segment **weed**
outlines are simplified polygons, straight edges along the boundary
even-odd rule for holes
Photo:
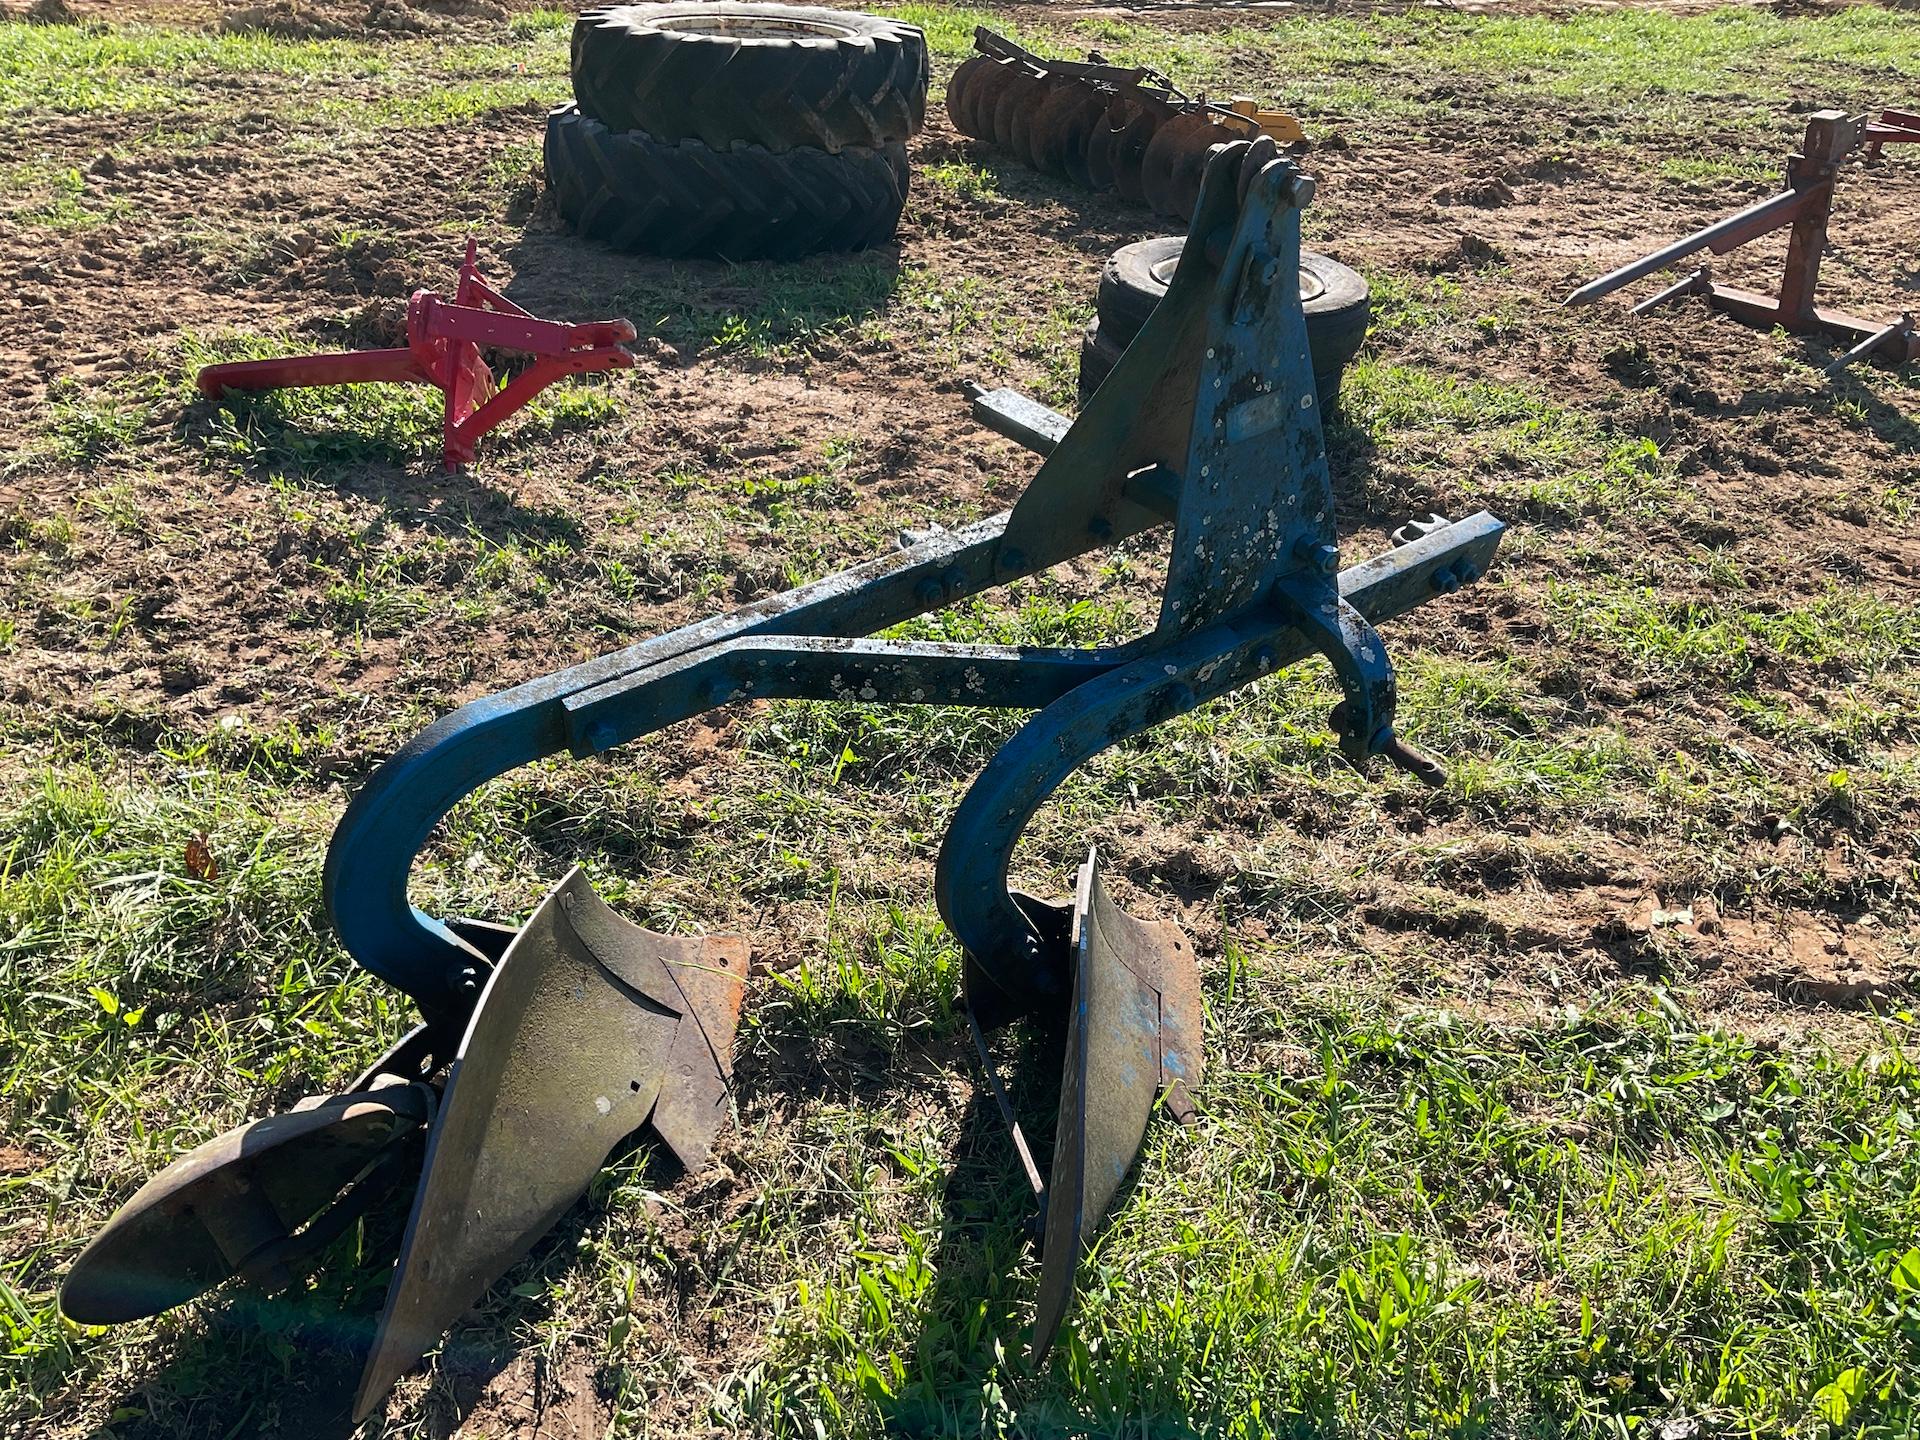
[[[85,176],[75,167],[55,173],[50,182],[51,196],[34,204],[21,207],[13,211],[13,218],[24,224],[40,226],[56,231],[84,230],[126,216],[131,204],[122,196],[95,197]]]
[[[517,36],[536,35],[554,31],[570,30],[574,23],[575,16],[571,11],[555,8],[542,8],[522,12],[513,16],[509,23],[510,33]]]
[[[106,393],[86,394],[73,385],[55,387],[48,405],[47,426],[57,457],[72,464],[87,465],[127,453],[150,417],[147,407]]]
[[[971,202],[1001,199],[994,173],[982,167],[963,161],[932,164],[922,167],[917,176],[922,182]]]

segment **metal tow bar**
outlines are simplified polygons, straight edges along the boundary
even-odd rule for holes
[[[1026,1016],[1065,1036],[1058,1135],[1046,1177],[1020,1146],[1045,1207],[1042,1283],[1031,1353],[1044,1355],[1069,1308],[1076,1264],[1162,1100],[1176,1117],[1203,1100],[1199,979],[1191,948],[1171,924],[1140,922],[1111,903],[1089,852],[1071,905],[1049,906],[1008,889],[1010,855],[1030,817],[1070,772],[1105,749],[1316,652],[1329,658],[1345,695],[1335,722],[1356,765],[1378,755],[1436,784],[1439,769],[1396,735],[1394,673],[1376,626],[1484,574],[1504,529],[1491,515],[1421,525],[1410,542],[1343,570],[1297,276],[1300,214],[1313,186],[1266,140],[1222,145],[1209,161],[1188,240],[1165,298],[1075,422],[1003,390],[974,397],[979,418],[1047,455],[1013,509],[955,532],[937,532],[892,555],[466,705],[426,728],[374,774],[348,806],[326,856],[324,898],[338,936],[356,961],[414,998],[425,1022],[343,1094],[223,1136],[176,1162],[128,1202],[74,1264],[60,1296],[67,1315],[86,1324],[125,1320],[179,1303],[234,1275],[281,1284],[385,1187],[414,1183],[411,1214],[353,1412],[363,1418],[475,1300],[575,1203],[614,1147],[646,1127],[690,1170],[701,1164],[724,1118],[748,948],[740,939],[666,937],[621,920],[574,871],[519,931],[430,916],[408,902],[409,870],[434,825],[458,800],[491,779],[547,755],[594,755],[722,704],[779,698],[1010,707],[1036,712],[988,764],[959,805],[936,864],[936,903],[965,952],[964,992],[976,1037]],[[863,636],[1168,523],[1172,553],[1157,625],[1111,649],[888,642]]]

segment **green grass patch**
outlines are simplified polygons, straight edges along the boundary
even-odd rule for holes
[[[939,163],[920,167],[916,177],[920,182],[970,202],[1002,199],[994,172],[965,161]]]
[[[22,187],[36,193],[36,200],[13,209],[12,218],[21,223],[60,232],[83,230],[124,218],[130,211],[132,204],[122,196],[100,196],[79,169],[70,167],[53,173],[43,184],[34,185],[30,174],[19,178]]]
[[[565,86],[550,79],[514,78],[453,83],[431,82],[380,95],[372,100],[340,100],[323,102],[318,114],[336,122],[349,121],[355,128],[401,129],[458,124],[500,111],[520,108],[531,102],[556,105],[565,99]]]
[[[1697,676],[1736,689],[1745,687],[1760,666],[1784,663],[1805,673],[1817,670],[1837,680],[1911,688],[1910,673],[1920,659],[1920,607],[1881,600],[1868,593],[1835,587],[1806,604],[1762,610],[1732,600],[1668,598],[1653,588],[1554,581],[1549,586],[1546,606],[1555,623],[1574,635],[1599,639],[1647,672]]]
[[[1673,466],[1649,437],[1613,433],[1586,414],[1569,409],[1535,391],[1499,382],[1467,380],[1423,366],[1389,363],[1362,358],[1349,370],[1342,396],[1342,419],[1365,430],[1373,444],[1416,473],[1472,475],[1471,489],[1552,519],[1649,512],[1657,508],[1682,509],[1687,505]]]
[[[1232,26],[1222,31],[1169,33],[1147,22],[1105,18],[1082,21],[1071,32],[1075,41],[1096,46],[1116,63],[1152,65],[1192,88],[1238,87],[1312,114],[1379,118],[1422,113],[1409,94],[1434,73],[1468,77],[1539,97],[1618,105],[1639,101],[1645,115],[1678,115],[1703,97],[1752,105],[1754,113],[1724,119],[1766,128],[1784,77],[1822,75],[1838,95],[1863,96],[1875,77],[1896,87],[1920,72],[1920,29],[1895,11],[1862,5],[1818,16],[1784,16],[1739,7],[1702,16],[1632,9],[1571,14],[1485,17],[1410,12],[1354,18],[1297,17],[1267,26]]]
[[[974,51],[974,33],[977,26],[987,26],[1018,41],[1023,39],[1020,31],[999,14],[968,8],[929,4],[907,4],[877,7],[873,13],[889,16],[921,27],[926,34],[928,47],[933,55],[944,58],[963,58]]]
[[[192,108],[205,101],[197,83],[211,77],[268,75],[315,80],[369,79],[387,73],[391,63],[381,46],[336,40],[288,40],[257,33],[221,33],[165,29],[139,25],[126,27],[37,25],[0,21],[0,112],[104,114]]]
[[[941,1121],[909,1126],[894,1182],[828,1207],[837,1246],[785,1290],[772,1354],[724,1386],[718,1417],[761,1434],[803,1436],[825,1415],[830,1433],[1105,1433],[1124,1426],[1155,1433],[1254,1437],[1380,1431],[1618,1436],[1689,1421],[1743,1433],[1816,1433],[1840,1415],[1867,1434],[1897,1435],[1913,1402],[1909,1354],[1920,1332],[1920,1252],[1913,1249],[1915,1154],[1905,1135],[1920,1078],[1896,1037],[1864,1060],[1772,1049],[1698,1027],[1664,995],[1533,1027],[1491,1027],[1298,978],[1279,958],[1239,952],[1209,993],[1228,1019],[1194,1133],[1161,1124],[1150,1134],[1142,1177],[1087,1264],[1077,1307],[1051,1366],[1029,1373],[1014,1352],[1038,1268],[1022,1258],[1011,1159],[997,1150],[928,1178],[919,1157],[949,1144]]]
[[[89,394],[72,385],[54,387],[48,403],[46,429],[51,439],[53,455],[75,465],[89,465],[128,454],[152,414],[149,406],[108,391]]]
[[[559,31],[570,31],[576,18],[573,12],[558,8],[540,8],[515,14],[509,22],[510,33],[519,36],[544,35]]]

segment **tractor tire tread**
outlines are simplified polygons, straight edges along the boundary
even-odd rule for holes
[[[663,142],[698,140],[717,150],[745,143],[776,152],[807,148],[836,153],[847,148],[878,148],[916,135],[924,121],[930,73],[926,42],[919,28],[901,21],[817,7],[716,2],[709,4],[683,3],[606,6],[583,11],[573,31],[571,69],[575,97],[582,113],[616,132],[639,131]],[[675,29],[675,21],[698,18],[709,28],[717,19],[791,27],[792,36],[732,37],[717,28]]]
[[[909,186],[905,148],[896,142],[880,148],[849,147],[836,154],[808,147],[779,152],[749,145],[719,150],[694,140],[665,143],[642,134],[614,132],[569,104],[549,114],[545,144],[545,170],[557,210],[578,232],[621,251],[679,258],[788,259],[823,251],[852,251],[887,242],[895,232]]]

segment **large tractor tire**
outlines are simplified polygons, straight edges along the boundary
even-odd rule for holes
[[[821,251],[852,251],[885,242],[894,234],[908,188],[906,149],[896,141],[879,148],[850,147],[835,155],[816,148],[796,148],[780,153],[747,145],[719,151],[697,141],[661,142],[638,133],[615,133],[569,104],[549,114],[545,144],[545,172],[559,212],[582,234],[624,251],[675,257],[713,257],[735,260],[792,258]]]
[[[1115,252],[1103,269],[1096,302],[1097,318],[1082,337],[1079,389],[1082,404],[1094,392],[1163,297],[1187,237],[1169,236],[1138,242]],[[1342,375],[1364,342],[1370,313],[1368,285],[1358,272],[1320,253],[1301,251],[1301,294],[1319,401],[1325,414],[1336,406]]]
[[[662,142],[697,139],[717,150],[745,143],[778,152],[805,147],[837,153],[850,147],[876,149],[909,139],[923,123],[929,79],[928,53],[922,30],[904,22],[824,7],[715,2],[618,5],[585,10],[573,31],[571,73],[580,112],[616,132],[641,131]]]

